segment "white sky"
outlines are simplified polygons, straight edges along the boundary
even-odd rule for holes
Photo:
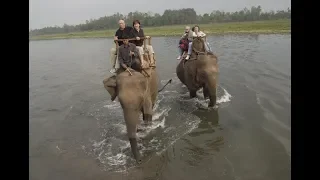
[[[107,15],[111,15],[118,12],[124,14],[136,11],[145,12],[149,11],[162,14],[166,8],[167,9],[194,8],[198,14],[210,13],[214,10],[233,11],[237,11],[242,9],[245,7],[249,8],[252,6],[256,6],[260,5],[262,9],[267,11],[272,10],[285,10],[289,7],[291,7],[291,0],[132,0],[122,0],[120,4],[114,4],[120,2],[116,0],[111,1],[109,0],[29,0],[29,29],[42,28],[46,26],[52,26],[56,25],[60,26],[65,23],[73,25],[83,23],[91,18],[94,19]]]

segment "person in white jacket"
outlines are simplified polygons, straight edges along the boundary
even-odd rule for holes
[[[193,30],[192,28],[193,32],[193,37],[201,37],[203,38],[207,35],[201,31],[200,32],[200,27],[198,26],[194,26]],[[189,43],[188,51],[188,55],[186,57],[187,61],[188,60],[191,54],[192,50],[192,42]],[[207,42],[205,42],[205,45],[206,51],[210,51],[211,53],[211,50]]]

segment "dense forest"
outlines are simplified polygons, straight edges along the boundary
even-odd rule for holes
[[[93,19],[87,20],[85,24],[73,25],[69,25],[65,24],[61,27],[57,26],[31,30],[29,33],[30,36],[50,34],[67,33],[72,32],[91,31],[95,30],[114,29],[118,28],[118,20],[123,19],[127,22],[131,22],[135,19],[139,19],[143,27],[154,26],[174,25],[185,24],[202,24],[222,22],[240,22],[247,21],[266,20],[287,19],[291,19],[291,9],[277,11],[263,12],[260,5],[256,7],[252,6],[251,9],[245,8],[240,11],[232,12],[214,11],[210,13],[206,13],[202,15],[196,13],[196,11],[192,8],[188,8],[176,10],[165,10],[163,15],[150,13],[135,12],[131,12],[125,15],[119,13],[109,16],[105,16],[97,19]]]

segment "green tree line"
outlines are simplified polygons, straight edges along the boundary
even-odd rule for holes
[[[226,12],[217,10],[210,13],[206,13],[202,15],[197,13],[193,8],[187,8],[176,10],[165,10],[163,14],[161,15],[157,13],[146,13],[135,11],[137,12],[131,12],[125,15],[118,13],[114,14],[110,16],[106,16],[95,19],[86,20],[86,23],[82,24],[74,25],[69,25],[65,24],[61,27],[57,26],[51,27],[47,27],[39,29],[34,29],[29,32],[29,36],[52,34],[65,33],[97,30],[114,29],[118,28],[118,20],[123,19],[131,25],[131,22],[136,19],[140,20],[143,27],[158,26],[170,25],[193,24],[203,24],[223,22],[240,22],[249,21],[266,20],[289,19],[291,18],[291,9],[284,10],[264,12],[262,11],[261,6],[252,6],[250,9],[246,8],[240,11],[232,12]]]

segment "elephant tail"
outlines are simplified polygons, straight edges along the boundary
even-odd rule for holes
[[[158,93],[162,91],[166,86],[172,82],[172,79],[170,79],[159,91],[158,89]]]

